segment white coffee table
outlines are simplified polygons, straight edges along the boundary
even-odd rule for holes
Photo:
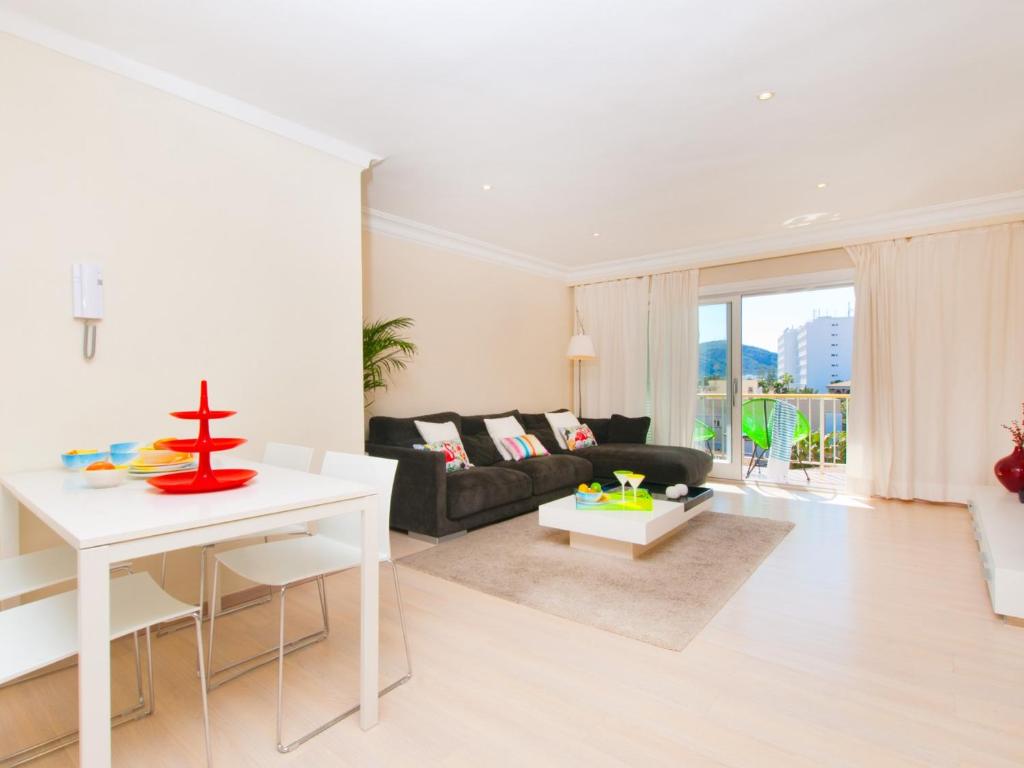
[[[671,536],[685,523],[697,515],[709,509],[714,492],[708,489],[694,497],[677,501],[655,499],[653,512],[643,512],[576,509],[575,494],[541,505],[539,509],[539,524],[544,527],[570,531],[569,543],[572,548],[629,559],[636,559]]]

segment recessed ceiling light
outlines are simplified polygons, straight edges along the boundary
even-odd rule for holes
[[[489,191],[493,188],[491,184],[483,184],[481,188],[485,191]]]
[[[826,182],[820,182],[816,185],[818,189],[823,189],[827,187],[828,186]]]
[[[593,232],[592,235],[594,237],[600,237],[600,233],[598,232]]]
[[[772,99],[774,97],[775,93],[771,91],[763,91],[757,95],[758,100],[765,101]]]

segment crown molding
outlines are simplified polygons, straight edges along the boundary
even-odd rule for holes
[[[373,162],[380,159],[379,155],[273,114],[251,104],[126,57],[114,51],[37,22],[17,13],[0,10],[0,31],[44,47],[99,68],[155,88],[164,92],[323,152],[365,169]]]
[[[1024,218],[1024,190],[845,221],[828,222],[774,235],[738,240],[705,246],[697,246],[596,264],[567,270],[567,279],[572,285],[682,269],[705,267],[841,247],[896,237],[904,237],[941,232],[965,227],[998,223]]]
[[[568,271],[564,266],[529,255],[500,247],[489,243],[371,208],[363,208],[363,227],[370,232],[389,236],[431,247],[458,253],[483,261],[547,277],[567,280]]]

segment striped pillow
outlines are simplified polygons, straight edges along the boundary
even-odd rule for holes
[[[500,438],[502,444],[511,456],[512,460],[519,461],[528,458],[549,455],[548,451],[536,436],[529,434],[526,434],[514,437],[506,437]]]

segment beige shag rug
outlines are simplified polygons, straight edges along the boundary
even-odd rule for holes
[[[558,616],[673,650],[682,650],[730,598],[795,525],[791,523],[707,511],[688,522],[673,536],[635,562],[568,548],[568,533],[540,527],[536,512],[494,525],[400,559],[402,565]]]

